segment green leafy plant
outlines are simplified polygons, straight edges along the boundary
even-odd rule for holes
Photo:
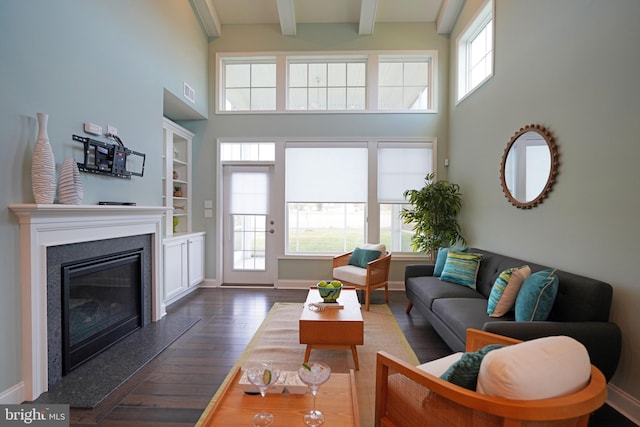
[[[440,247],[454,246],[457,242],[465,243],[457,217],[461,209],[461,195],[459,185],[444,180],[434,181],[435,173],[430,173],[425,178],[425,186],[418,190],[406,190],[403,195],[412,208],[402,208],[400,216],[404,223],[413,225],[414,236],[412,238],[412,246],[415,251],[427,253],[431,260],[435,260],[435,255]]]

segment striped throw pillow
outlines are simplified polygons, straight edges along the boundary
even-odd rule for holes
[[[466,253],[455,251],[449,251],[447,257],[443,271],[440,277],[440,280],[454,283],[476,289],[476,278],[482,254],[476,253]]]
[[[503,271],[495,281],[488,299],[487,313],[492,317],[501,317],[513,309],[517,295],[525,279],[531,274],[530,266],[526,265],[518,268],[510,268]]]

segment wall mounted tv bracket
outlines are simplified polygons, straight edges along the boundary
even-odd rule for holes
[[[84,143],[84,162],[76,162],[80,171],[116,177],[130,180],[132,175],[143,177],[144,169],[146,155],[126,148],[122,142],[118,137],[114,137],[118,144],[112,144],[99,141],[89,138],[73,135],[72,140]],[[132,155],[142,157],[142,164],[139,171],[127,171],[127,158]]]

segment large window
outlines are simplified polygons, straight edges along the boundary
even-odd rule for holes
[[[378,183],[377,198],[379,210],[380,236],[379,240],[394,252],[412,252],[411,241],[413,233],[411,224],[404,224],[399,218],[399,214],[403,207],[407,207],[403,194],[406,190],[423,188],[425,176],[432,171],[433,159],[431,143],[390,143],[380,142],[378,146]]]
[[[348,144],[328,143],[321,146],[311,146],[304,144],[289,143],[286,147],[285,174],[286,184],[285,197],[287,222],[286,253],[339,253],[363,243],[365,239],[365,232],[367,189],[367,149],[365,144]]]
[[[437,56],[435,51],[412,52],[399,53],[379,52],[319,53],[292,54],[288,53],[256,54],[249,56],[221,53],[217,55],[217,99],[216,108],[218,113],[249,113],[368,112],[435,113]]]
[[[490,78],[493,74],[493,58],[494,54],[493,31],[493,0],[488,0],[458,39],[456,44],[458,52],[458,75],[457,94],[456,98],[458,102],[460,101]]]
[[[422,188],[425,176],[433,170],[433,143],[426,141],[367,141],[363,142],[328,142],[286,143],[285,154],[285,179],[286,231],[285,252],[289,254],[334,254],[350,250],[366,242],[382,242],[393,252],[411,252],[412,226],[403,223],[398,214],[406,202],[403,196],[405,190]]]

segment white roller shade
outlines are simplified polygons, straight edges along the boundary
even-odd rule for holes
[[[231,203],[230,214],[255,215],[262,215],[268,213],[268,174],[260,172],[240,172],[238,173],[233,173],[231,177]]]
[[[404,191],[412,189],[419,189],[423,187],[425,176],[433,170],[432,150],[431,144],[427,143],[405,145],[387,143],[379,145],[378,152],[378,203],[402,203],[406,201],[403,196]]]
[[[346,203],[351,202],[366,202],[367,194],[367,147],[340,147],[332,144],[332,146],[322,147],[310,147],[290,146],[286,147],[286,201],[303,203],[324,202]]]

